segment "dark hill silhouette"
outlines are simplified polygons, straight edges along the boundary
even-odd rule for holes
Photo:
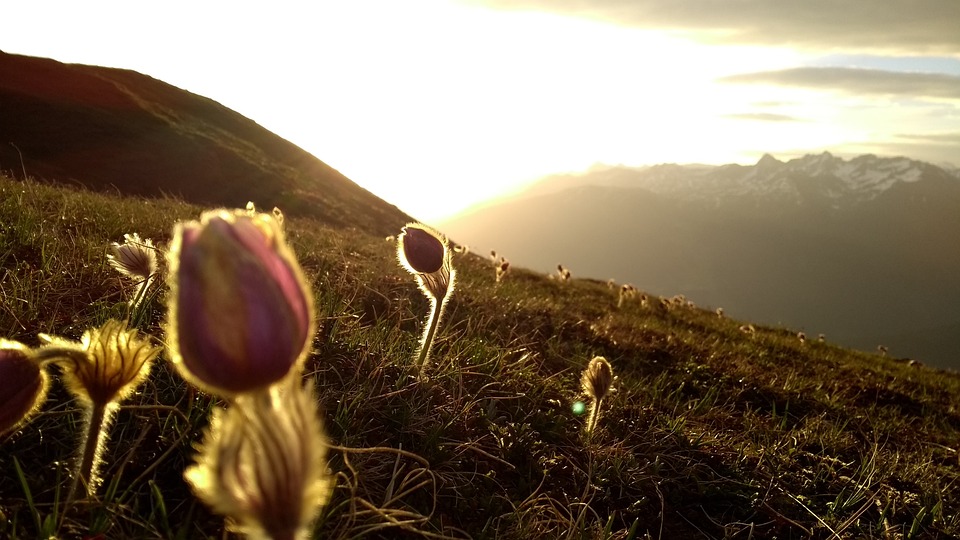
[[[195,203],[243,207],[250,200],[263,207],[278,206],[289,214],[310,216],[335,226],[352,226],[378,234],[391,234],[411,218],[359,186],[317,158],[252,121],[210,99],[204,98],[134,71],[75,64],[0,52],[0,168],[18,178],[25,174],[44,180],[75,183],[92,188],[146,196],[173,195]]]

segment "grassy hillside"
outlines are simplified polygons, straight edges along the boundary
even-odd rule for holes
[[[31,176],[125,194],[156,196],[173,195],[201,204],[243,206],[249,199],[264,207],[282,206],[288,214],[309,216],[326,223],[344,227],[348,225],[384,235],[409,220],[401,211],[366,191],[317,158],[252,121],[210,99],[199,96],[134,71],[75,64],[0,52],[0,169],[16,177]],[[275,99],[284,99],[280,89]]]
[[[291,218],[286,223],[289,238],[313,287],[319,324],[305,374],[316,385],[329,442],[329,467],[337,482],[333,497],[316,524],[316,538],[614,538],[943,538],[960,536],[960,379],[959,375],[797,338],[792,330],[757,326],[755,334],[739,330],[743,323],[691,306],[665,308],[653,297],[646,307],[633,298],[618,309],[617,294],[604,283],[575,279],[566,283],[514,267],[498,286],[490,260],[472,254],[455,257],[459,281],[437,338],[430,381],[418,382],[413,361],[428,304],[409,275],[397,265],[393,244],[355,229],[332,228],[310,218]],[[64,504],[82,413],[57,380],[41,413],[14,433],[0,436],[0,538],[224,538],[224,522],[193,497],[182,476],[216,399],[189,389],[162,358],[138,393],[121,407],[111,431],[99,500]],[[2,178],[0,187],[0,336],[36,346],[39,332],[76,338],[87,328],[124,313],[125,285],[106,262],[107,245],[134,231],[165,247],[174,221],[197,218],[202,208],[168,199],[123,198]],[[596,355],[608,358],[618,379],[592,438],[583,433],[585,418],[571,413],[583,367]],[[165,297],[152,297],[135,324],[161,341]]]

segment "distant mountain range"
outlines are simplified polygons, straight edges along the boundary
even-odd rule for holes
[[[629,283],[657,295],[683,294],[702,306],[723,307],[731,316],[826,335],[829,341],[866,350],[885,345],[892,355],[914,358],[939,367],[960,368],[960,174],[958,170],[900,157],[861,156],[848,161],[825,152],[783,162],[767,154],[753,166],[660,165],[642,168],[596,167],[585,174],[548,176],[521,193],[437,225],[457,240],[480,249],[494,249],[516,264],[548,272],[561,263],[577,276]]]
[[[290,215],[307,215],[336,226],[356,227],[379,235],[395,233],[410,217],[359,186],[311,154],[218,103],[133,71],[58,62],[54,60],[0,53],[0,170],[17,177],[27,174],[37,179],[76,184],[128,194],[153,196],[174,195],[199,204],[243,207],[249,200],[264,208],[278,206]],[[275,99],[284,99],[280,89]]]

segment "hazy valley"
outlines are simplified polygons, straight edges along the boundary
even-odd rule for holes
[[[440,224],[454,238],[485,252],[494,249],[514,263],[550,273],[560,262],[577,276],[628,283],[664,297],[682,293],[703,307],[720,307],[739,317],[826,336],[831,341],[873,352],[882,344],[895,356],[914,358],[941,367],[960,368],[960,249],[960,176],[956,171],[909,159],[866,156],[845,160],[826,153],[783,162],[767,155],[754,166],[694,166],[662,165],[637,169],[622,167],[599,168],[583,174],[550,176],[517,195]]]

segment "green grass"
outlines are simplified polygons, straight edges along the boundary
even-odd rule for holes
[[[429,305],[412,278],[395,261],[394,246],[377,234],[331,228],[306,219],[287,219],[288,236],[312,284],[319,324],[305,373],[317,383],[337,487],[316,525],[316,538],[542,538],[577,539],[680,538],[942,538],[960,535],[960,376],[810,341],[802,345],[791,330],[758,326],[756,335],[742,333],[739,322],[696,308],[643,307],[635,298],[617,310],[618,293],[599,281],[575,279],[565,284],[517,267],[497,286],[491,262],[475,255],[454,256],[459,279],[433,348],[429,382],[418,382],[414,358]],[[216,400],[190,389],[161,358],[140,391],[117,414],[105,460],[99,500],[66,507],[64,499],[83,413],[56,380],[42,412],[14,433],[0,436],[0,537],[223,538],[225,523],[194,498],[181,477]],[[165,246],[174,221],[196,218],[203,209],[173,200],[126,199],[2,178],[0,190],[0,336],[34,346],[39,332],[77,338],[88,327],[124,314],[127,286],[105,262],[106,246],[132,231]],[[584,417],[571,414],[583,368],[596,355],[606,356],[619,379],[590,441],[583,438]],[[161,341],[165,302],[162,294],[148,300],[138,326]]]

